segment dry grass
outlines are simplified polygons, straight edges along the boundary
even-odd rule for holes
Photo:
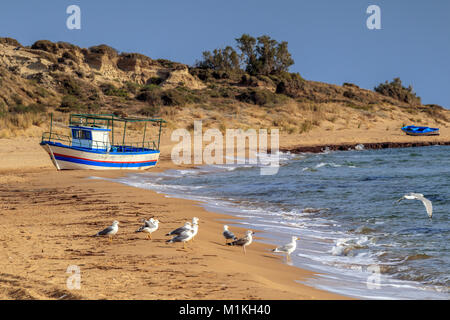
[[[323,127],[327,131],[333,131],[347,129],[370,129],[376,125],[382,125],[386,128],[387,122],[412,122],[431,125],[435,124],[443,127],[449,125],[445,117],[435,117],[424,111],[412,116],[409,109],[393,106],[371,106],[371,110],[350,107],[345,104],[336,102],[324,103],[300,102],[290,99],[286,104],[268,108],[240,102],[220,105],[192,104],[183,107],[171,106],[161,106],[161,113],[156,116],[167,120],[164,131],[182,128],[193,130],[193,121],[198,120],[203,120],[203,129],[216,128],[225,133],[226,129],[263,129],[278,128],[280,132],[290,135],[305,134],[316,128]],[[48,131],[49,119],[48,114],[35,114],[31,113],[17,114],[6,113],[0,119],[0,137],[9,138],[19,135],[39,135],[44,131]],[[54,131],[59,128],[67,134],[67,126],[69,114],[54,111],[53,124]],[[144,123],[130,123],[127,128],[130,132],[142,132]],[[122,127],[115,127],[115,134],[119,136]],[[153,129],[147,126],[147,133],[154,134]],[[109,113],[105,109],[102,113]],[[128,116],[135,116],[131,112]]]
[[[21,114],[7,113],[2,117],[0,119],[0,138],[7,138],[22,135],[29,129],[33,127],[43,127],[48,121],[48,114],[43,114],[27,113]]]

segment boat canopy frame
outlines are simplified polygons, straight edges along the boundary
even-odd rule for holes
[[[152,143],[153,145],[153,149],[159,150],[161,137],[162,127],[166,121],[162,119],[127,117],[119,117],[113,114],[71,114],[69,120],[69,127],[72,126],[105,128],[111,131],[111,145],[126,147],[125,142],[127,123],[145,122],[142,142],[128,143],[126,145],[139,147],[141,145],[144,150],[146,144],[149,148]],[[51,142],[53,140],[64,140],[64,142],[70,142],[70,136],[64,136],[52,133],[53,121],[53,115],[51,112],[50,117],[50,131],[43,134],[42,138],[42,142],[47,141]],[[145,141],[147,125],[148,122],[159,124],[159,128],[157,144],[153,141]],[[114,143],[114,122],[123,122],[123,136],[121,145]]]

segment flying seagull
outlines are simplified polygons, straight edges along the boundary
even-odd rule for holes
[[[424,205],[426,209],[426,211],[430,219],[432,218],[432,213],[433,209],[432,206],[432,202],[426,198],[425,198],[423,194],[415,193],[410,193],[405,195],[397,201],[397,203],[405,199],[412,200],[421,200]]]
[[[253,239],[252,238],[252,234],[253,236],[254,232],[250,230],[247,231],[245,236],[230,243],[227,243],[227,245],[234,246],[242,246],[244,254],[246,254],[246,250],[245,247],[251,244]]]
[[[290,254],[295,251],[296,247],[296,240],[299,240],[299,238],[295,236],[292,236],[292,238],[291,242],[282,246],[280,246],[272,250],[273,252],[286,253],[286,260],[290,260]]]
[[[185,230],[187,231],[182,232],[171,239],[166,241],[167,243],[182,242],[183,242],[183,247],[185,250],[186,246],[186,242],[192,239],[193,235],[193,230],[191,229]]]
[[[148,221],[145,221],[144,219],[144,225],[139,228],[136,232],[146,232],[147,234],[147,238],[152,239],[151,237],[151,233],[152,233],[158,229],[159,225],[159,221],[152,218]]]
[[[223,230],[223,236],[224,236],[226,241],[225,244],[229,243],[228,242],[228,240],[237,240],[237,238],[232,232],[228,230],[228,225],[224,225],[223,228],[224,232]]]
[[[192,226],[190,222],[186,222],[184,226],[178,228],[166,234],[166,236],[173,235],[178,235],[185,231],[193,229],[192,228]]]
[[[113,221],[112,225],[108,227],[94,235],[95,236],[108,236],[110,243],[112,240],[112,236],[116,234],[118,231],[118,226],[119,222],[117,221]]]

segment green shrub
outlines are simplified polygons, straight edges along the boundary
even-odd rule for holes
[[[9,112],[17,114],[34,113],[41,113],[46,112],[46,106],[41,104],[31,104],[27,106],[26,106],[22,104],[19,104],[14,106],[9,109]]]
[[[44,98],[49,96],[50,94],[47,90],[41,87],[38,87],[36,90],[36,92],[39,96]]]
[[[62,55],[62,57],[63,61],[67,60],[71,60],[75,62],[77,62],[78,59],[77,58],[74,54],[69,51],[65,51]]]
[[[200,103],[205,101],[204,97],[198,93],[195,93],[188,89],[184,87],[180,87],[173,89],[163,90],[158,86],[149,84],[145,86],[136,97],[138,100],[147,102],[151,106],[165,105],[168,106],[182,106],[191,103]]]
[[[48,40],[37,40],[31,47],[31,49],[41,50],[49,52],[54,53],[58,50],[58,45]]]
[[[20,105],[24,104],[23,103],[23,100],[19,95],[15,93],[15,95],[14,93],[11,97],[15,103],[15,104]]]
[[[0,104],[0,118],[4,117],[5,115],[6,117],[7,112],[5,104],[2,101]]]
[[[202,101],[200,97],[189,92],[189,91],[179,87],[179,88],[174,89],[170,89],[163,91],[161,95],[161,99],[163,104],[169,106],[176,106],[174,105],[182,106],[191,103],[198,103],[202,102]]]
[[[100,111],[101,107],[100,104],[93,102],[95,103],[91,103],[87,106],[87,110],[91,113],[95,113],[99,111]]]
[[[164,80],[162,78],[158,77],[153,77],[148,80],[148,84],[153,85],[160,85]]]
[[[89,47],[88,51],[91,53],[93,53],[103,55],[105,54],[109,56],[110,57],[114,57],[118,56],[118,51],[115,49],[107,45],[103,44],[101,44],[101,45]]]
[[[102,90],[105,95],[109,96],[128,97],[128,93],[126,89],[124,88],[117,88],[113,85],[108,83],[104,84],[103,84],[100,86]]]
[[[79,100],[76,96],[70,95],[65,95],[62,99],[60,106],[56,108],[57,111],[64,112],[77,112],[85,110],[86,108],[83,104],[79,102]]]
[[[64,90],[64,93],[68,95],[72,95],[81,97],[82,95],[82,90],[81,88],[76,81],[72,78],[66,78],[61,81],[61,84]]]
[[[273,106],[287,101],[287,96],[277,94],[265,89],[252,89],[248,89],[244,92],[236,96],[236,99],[242,102],[244,102],[262,106]]]
[[[299,131],[301,133],[305,133],[313,129],[313,122],[309,120],[305,120],[300,126]]]
[[[0,43],[5,44],[6,44],[18,47],[22,47],[22,45],[15,39],[7,37],[4,37],[0,38]]]
[[[161,88],[160,86],[154,83],[150,83],[145,85],[144,85],[141,90],[141,91],[156,90],[160,90]]]
[[[136,97],[138,100],[147,102],[150,106],[162,105],[161,94],[161,90],[157,85],[156,88],[150,87],[143,89],[140,92]]]
[[[199,79],[203,81],[207,81],[211,79],[213,70],[209,69],[197,68],[189,68],[189,73],[194,76],[198,77]]]
[[[352,83],[344,82],[342,86],[344,87],[348,87],[359,88],[359,86],[356,86],[358,85]]]
[[[297,73],[282,72],[276,75],[271,75],[270,78],[276,85],[276,93],[284,94],[291,97],[296,98],[298,95],[300,90],[302,90],[304,85],[304,79]]]
[[[161,108],[158,106],[148,105],[150,106],[146,106],[140,109],[139,113],[144,116],[153,117],[159,114],[160,114]]]
[[[412,85],[407,88],[402,85],[402,81],[398,78],[394,78],[394,80],[390,83],[387,81],[378,85],[378,86],[374,88],[375,91],[385,96],[388,96],[397,100],[407,103],[411,105],[421,105],[421,98],[416,96],[417,95],[413,91]]]
[[[128,81],[125,83],[125,87],[127,91],[132,93],[135,94],[139,92],[139,90],[141,87],[142,86],[137,83]]]
[[[248,86],[256,87],[258,85],[258,81],[257,77],[249,75],[250,74],[245,74],[243,75],[242,75],[240,83],[241,85]]]
[[[237,93],[232,88],[226,87],[219,87],[221,88],[211,89],[207,90],[207,95],[212,98],[235,98],[235,97]]]

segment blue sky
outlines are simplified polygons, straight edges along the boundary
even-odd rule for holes
[[[277,0],[226,0],[178,0],[78,1],[74,0],[34,1],[16,0],[2,3],[0,13],[0,35],[15,38],[25,45],[30,45],[37,40],[66,41],[85,47],[105,43],[123,52],[139,52],[154,58],[164,58],[192,65],[201,55],[202,51],[235,44],[235,39],[245,32],[255,36],[266,34],[279,41],[288,41],[290,51],[295,62],[290,71],[298,72],[306,79],[338,84],[351,82],[372,90],[375,85],[398,76],[402,79],[405,85],[411,84],[424,103],[435,103],[450,109],[450,0],[421,1],[403,0],[378,1],[352,0],[339,1],[331,0]],[[81,30],[69,30],[66,26],[66,9],[71,3],[81,7]],[[381,8],[381,30],[369,30],[366,26],[366,8],[373,3]]]

